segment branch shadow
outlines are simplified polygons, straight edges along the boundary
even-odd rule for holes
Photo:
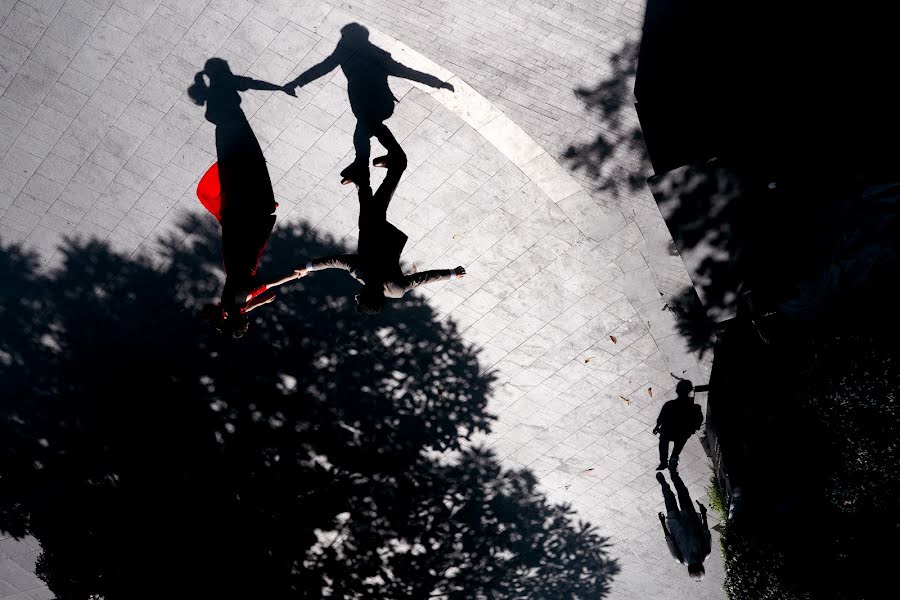
[[[494,376],[479,367],[476,350],[462,341],[453,321],[439,318],[420,298],[406,297],[378,316],[357,315],[352,306],[352,283],[327,273],[299,281],[292,293],[253,317],[254,327],[239,341],[222,336],[195,315],[202,304],[217,293],[218,231],[210,219],[181,224],[188,236],[171,237],[172,261],[155,270],[141,260],[114,254],[103,242],[83,241],[67,245],[60,270],[38,274],[36,261],[16,247],[1,248],[0,370],[4,399],[0,417],[0,527],[15,536],[34,535],[43,547],[37,570],[58,598],[150,598],[178,589],[178,595],[373,598],[604,597],[618,568],[605,539],[586,523],[575,523],[569,506],[550,504],[528,470],[504,470],[492,452],[468,442],[473,435],[490,430],[491,417],[484,411]],[[280,272],[310,256],[346,251],[332,240],[318,240],[307,226],[276,229],[261,269]]]
[[[610,75],[592,88],[577,88],[574,94],[585,103],[585,110],[597,113],[600,120],[601,130],[593,141],[571,145],[562,155],[572,171],[582,172],[594,182],[596,189],[617,197],[626,190],[634,192],[645,188],[647,178],[653,173],[641,128],[637,122],[627,118],[624,108],[633,102],[632,86],[636,75],[640,45],[635,42],[626,42],[610,62]],[[622,166],[622,162],[627,162],[629,169]]]

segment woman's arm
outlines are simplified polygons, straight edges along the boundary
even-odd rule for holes
[[[241,311],[241,312],[245,314],[261,306],[272,302],[276,299],[276,295],[272,292],[263,294],[253,297]]]
[[[245,91],[249,89],[269,91],[283,91],[288,94],[294,96],[295,94],[293,86],[287,84],[283,86],[264,81],[242,76],[236,76],[237,83],[236,88],[240,91]]]
[[[238,292],[235,300],[238,303],[247,303],[248,307],[256,301],[265,292],[303,276],[300,274],[300,270],[294,270],[291,273],[271,282],[263,284],[251,290]],[[270,299],[262,303],[267,303],[271,301]],[[244,311],[251,310],[251,308],[248,308]]]

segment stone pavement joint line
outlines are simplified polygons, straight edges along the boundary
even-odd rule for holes
[[[214,128],[184,92],[208,57],[222,57],[236,73],[284,84],[331,53],[345,24],[356,21],[370,28],[371,41],[402,63],[453,83],[454,93],[393,78],[390,86],[399,102],[388,124],[411,160],[390,208],[390,220],[410,236],[404,259],[422,269],[463,263],[470,274],[461,282],[419,289],[436,311],[453,320],[498,380],[488,410],[498,417],[492,432],[474,441],[491,446],[507,467],[530,468],[551,500],[571,503],[578,515],[610,537],[623,570],[613,581],[610,599],[722,598],[722,562],[716,548],[707,561],[707,577],[699,586],[669,557],[656,515],[664,503],[654,475],[657,438],[650,433],[662,402],[675,396],[671,371],[700,383],[707,381],[709,362],[688,351],[664,302],[689,282],[648,190],[611,197],[560,160],[567,144],[598,131],[597,117],[584,111],[572,90],[598,83],[624,42],[639,40],[643,7],[632,0],[551,2],[363,0],[332,5],[311,0],[89,0],[0,0],[0,242],[20,243],[37,254],[47,271],[60,267],[64,240],[103,239],[117,252],[164,266],[170,257],[158,240],[175,234],[184,215],[205,215],[193,192],[201,175],[215,160]],[[278,203],[279,227],[302,222],[351,246],[356,244],[357,200],[351,186],[340,186],[338,171],[352,160],[355,119],[347,101],[346,80],[339,70],[298,90],[296,98],[252,90],[242,94],[242,105],[265,152]],[[39,546],[32,537],[19,542],[0,534],[0,593],[45,599],[51,594],[33,574]],[[683,451],[680,470],[692,496],[705,504],[709,465],[696,437]],[[614,163],[627,170],[635,157],[616,156]]]

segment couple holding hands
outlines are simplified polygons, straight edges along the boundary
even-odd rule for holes
[[[387,220],[387,208],[408,162],[405,154],[384,121],[392,115],[396,100],[387,85],[387,75],[403,77],[435,87],[453,90],[453,86],[427,74],[414,70],[394,61],[388,53],[369,42],[366,28],[353,22],[342,29],[342,38],[332,54],[284,86],[234,75],[226,61],[218,58],[209,59],[187,92],[197,105],[206,105],[206,119],[215,124],[217,162],[201,180],[197,193],[202,203],[222,226],[222,249],[226,283],[215,316],[219,330],[240,338],[249,328],[248,312],[275,300],[274,288],[319,270],[344,269],[362,285],[355,299],[360,313],[380,313],[388,298],[398,298],[420,285],[465,276],[464,267],[404,274],[399,261],[408,237]],[[274,225],[276,203],[262,149],[241,107],[239,93],[250,89],[281,91],[295,96],[295,90],[341,66],[347,80],[351,108],[358,121],[354,132],[355,160],[341,172],[341,184],[356,184],[360,204],[358,252],[314,259],[281,279],[259,285],[255,272]],[[373,166],[388,169],[383,183],[373,193],[369,175],[370,138],[375,136],[388,152],[372,161]]]

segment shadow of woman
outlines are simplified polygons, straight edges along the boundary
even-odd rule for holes
[[[240,93],[249,89],[279,91],[294,95],[290,88],[233,74],[227,62],[220,58],[211,58],[206,63],[203,70],[197,73],[187,93],[197,105],[206,105],[205,118],[214,124],[217,162],[202,179],[198,193],[202,203],[220,223],[222,228],[222,254],[226,278],[220,305],[211,309],[211,316],[221,330],[235,337],[242,337],[249,326],[248,312],[275,299],[270,289],[297,277],[291,276],[258,286],[255,281],[259,261],[274,227],[276,203],[263,151],[240,105]]]
[[[341,172],[343,183],[359,182],[368,177],[368,162],[371,150],[370,137],[382,135],[387,128],[384,122],[391,117],[397,100],[391,91],[387,81],[388,76],[400,77],[434,87],[454,91],[453,86],[432,75],[418,71],[395,61],[388,52],[369,42],[369,30],[358,23],[349,23],[341,29],[342,36],[332,54],[300,75],[293,81],[285,85],[286,90],[301,87],[329,73],[340,66],[348,82],[348,93],[351,109],[357,120],[353,138],[356,155],[354,162]]]

